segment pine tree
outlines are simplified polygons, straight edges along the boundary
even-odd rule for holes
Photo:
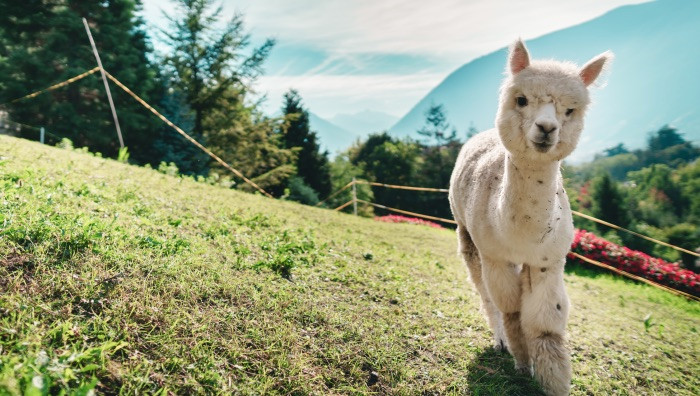
[[[188,175],[199,175],[206,176],[209,172],[210,157],[199,148],[194,145],[174,130],[169,125],[163,124],[159,129],[159,135],[152,146],[154,152],[152,165],[157,167],[160,162],[173,163],[177,166],[180,173]],[[198,142],[206,146],[207,142],[202,134],[193,133],[194,117],[185,100],[184,94],[174,87],[170,87],[161,102],[159,107],[164,116],[182,129]]]
[[[246,106],[240,101],[236,107],[229,107],[220,113],[211,114],[221,126],[216,129],[211,129],[207,135],[208,147],[225,161],[241,172],[273,196],[281,196],[291,177],[296,174],[296,154],[295,150],[284,148],[282,138],[278,132],[282,124],[281,120],[270,118],[261,113],[255,106]],[[211,162],[211,169],[224,174],[229,174],[217,162]],[[252,192],[256,191],[250,186],[239,180],[235,180],[239,188]],[[216,123],[207,121],[208,126]],[[232,95],[238,95],[235,91]]]
[[[593,216],[622,227],[628,227],[630,223],[629,213],[624,201],[622,194],[615,182],[608,173],[605,173],[593,179],[591,196],[592,204],[591,212]],[[596,223],[596,226],[602,234],[610,231],[610,227]]]
[[[425,114],[426,119],[423,127],[417,131],[419,135],[426,137],[423,142],[429,146],[434,139],[436,146],[442,146],[456,140],[456,131],[447,121],[447,116],[443,104],[438,105],[432,104]]]
[[[297,174],[303,179],[305,183],[316,191],[321,198],[329,195],[331,187],[330,170],[327,152],[320,152],[317,134],[310,130],[309,117],[308,111],[304,108],[301,97],[297,91],[291,90],[284,95],[283,113],[287,122],[283,134],[284,146],[289,149],[300,148],[296,162]]]
[[[97,65],[81,19],[85,16],[90,26],[105,69],[147,101],[158,103],[162,91],[158,78],[158,69],[150,61],[148,55],[152,50],[143,28],[143,21],[135,15],[141,8],[141,0],[110,0],[95,2],[71,0],[43,0],[45,1],[10,2],[0,16],[0,72],[0,104],[34,91],[42,89],[93,68]],[[87,146],[92,150],[111,156],[116,155],[119,145],[113,120],[99,74],[95,74],[66,87],[28,99],[6,105],[11,118],[19,122],[44,127],[53,134],[71,139],[76,146]],[[156,119],[139,104],[112,84],[112,90],[124,139],[133,159],[139,162],[149,162],[152,146],[160,121]],[[35,132],[25,137],[36,139]]]
[[[244,30],[244,23],[242,14],[235,14],[222,30],[215,28],[220,21],[221,7],[214,8],[215,0],[174,0],[177,10],[169,17],[171,24],[169,30],[163,32],[171,50],[165,61],[165,65],[174,76],[174,83],[178,89],[184,93],[188,105],[194,114],[193,132],[198,135],[206,135],[208,129],[217,129],[216,125],[204,125],[208,121],[216,121],[210,115],[244,99],[255,79],[260,75],[263,63],[274,45],[274,40],[266,40],[262,46],[254,49],[247,55],[243,53],[250,44],[250,37]],[[239,95],[230,95],[235,90]]]

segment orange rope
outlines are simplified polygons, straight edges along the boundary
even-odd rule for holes
[[[368,204],[379,208],[399,213],[406,214],[427,219],[439,221],[448,223],[453,224],[457,224],[456,221],[448,219],[431,216],[408,211],[401,210],[370,202],[363,200],[358,199],[357,202]]]
[[[320,205],[329,199],[348,188],[352,186],[355,182],[353,181],[351,181],[343,187],[335,192],[331,194],[323,200],[317,203],[315,206],[319,206]]]
[[[32,98],[37,96],[45,92],[51,91],[62,87],[79,80],[98,71],[100,67],[95,67],[95,68],[68,79],[62,82],[53,85],[45,89],[38,91],[32,93],[19,98],[13,100],[7,103],[12,103],[28,98]]]
[[[700,298],[684,292],[652,281],[647,279],[624,271],[604,263],[588,258],[577,253],[572,251],[570,254],[581,260],[594,265],[600,267],[607,269],[621,275],[650,285],[655,287],[672,293],[681,296],[697,301],[700,301]]]
[[[181,129],[166,118],[127,87],[109,73],[105,71],[108,78],[121,88],[154,114],[188,140],[203,151],[220,164],[250,185],[269,198],[274,198],[269,194],[255,183],[247,178],[241,173],[194,139]]]
[[[356,183],[363,184],[368,184],[374,186],[379,186],[389,188],[409,190],[416,191],[421,191],[442,192],[449,192],[449,190],[447,189],[432,188],[422,187],[407,186],[387,184],[375,182],[360,181],[356,181]]]
[[[338,211],[343,209],[354,202],[352,199],[344,204],[334,209],[334,211]]]
[[[670,247],[672,248],[697,257],[700,257],[700,254],[653,238],[646,236],[624,228],[608,222],[601,220],[583,213],[572,210],[572,213],[576,215],[587,219],[610,227],[615,229],[624,231],[631,234],[664,246]]]

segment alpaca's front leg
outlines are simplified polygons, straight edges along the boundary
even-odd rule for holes
[[[521,319],[523,330],[526,336],[530,355],[533,360],[535,377],[543,387],[546,393],[551,396],[568,395],[570,389],[571,375],[571,367],[569,351],[565,345],[565,330],[569,308],[569,302],[564,285],[563,276],[564,260],[558,267],[541,268],[524,265],[521,274],[523,304],[521,314]]]
[[[521,372],[530,373],[530,368],[527,345],[522,331],[520,318],[521,302],[521,287],[519,277],[519,269],[517,265],[500,260],[483,257],[482,262],[483,277],[489,294],[496,307],[501,311],[505,333],[509,350],[515,360],[516,370]]]
[[[471,279],[475,286],[482,300],[482,306],[485,316],[494,335],[494,342],[493,346],[495,350],[499,351],[505,348],[506,340],[501,313],[496,307],[492,301],[485,286],[482,275],[482,264],[479,256],[478,251],[465,227],[463,226],[458,226],[457,230],[459,245],[459,249],[470,274]]]

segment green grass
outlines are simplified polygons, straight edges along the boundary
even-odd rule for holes
[[[106,394],[400,394],[534,395],[541,391],[531,379],[515,374],[510,356],[492,351],[487,324],[478,312],[479,300],[456,253],[456,238],[451,231],[405,224],[389,224],[224,189],[80,153],[0,136],[0,394],[87,394],[91,389]],[[662,394],[695,395],[700,394],[700,305],[650,287],[578,267],[569,269],[566,280],[573,307],[568,327],[574,367],[573,394]]]

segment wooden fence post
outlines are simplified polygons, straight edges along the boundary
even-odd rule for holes
[[[85,18],[82,18],[93,52],[99,66],[102,77],[106,91],[109,103],[111,109],[117,132],[120,145],[121,148],[124,148],[124,142],[122,136],[120,127],[115,107],[112,98],[106,75],[103,67],[95,44],[89,27],[87,22]]]
[[[353,211],[355,216],[357,216],[357,202],[356,183],[356,179],[353,177],[352,193],[353,197]]]

